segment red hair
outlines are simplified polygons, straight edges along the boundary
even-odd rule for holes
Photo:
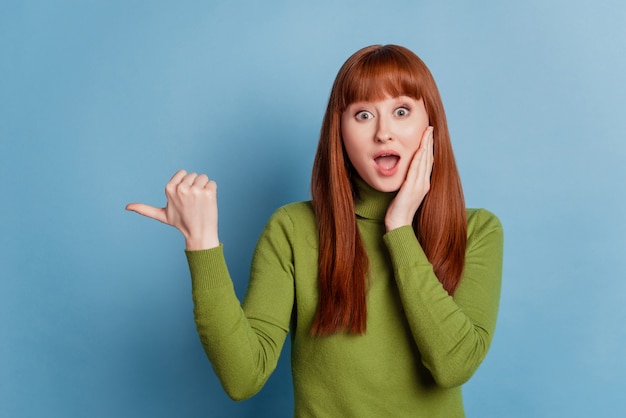
[[[449,294],[453,294],[460,281],[464,266],[467,232],[465,206],[462,188],[452,149],[443,105],[435,82],[429,70],[419,57],[406,48],[394,45],[374,45],[359,50],[348,59],[340,69],[333,85],[323,121],[312,173],[311,189],[319,239],[319,300],[311,334],[316,335],[327,335],[343,331],[358,334],[366,331],[366,279],[369,261],[358,229],[354,207],[357,190],[354,180],[358,175],[351,165],[344,148],[341,133],[341,115],[351,103],[359,101],[374,101],[405,95],[417,100],[423,99],[429,119],[429,123],[434,129],[434,160],[429,191],[415,215],[413,222],[415,233],[439,280]]]

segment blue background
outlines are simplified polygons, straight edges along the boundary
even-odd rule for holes
[[[340,65],[353,51],[372,43],[398,43],[416,51],[432,69],[442,94],[469,207],[486,207],[499,215],[505,227],[506,245],[503,292],[497,333],[489,356],[465,390],[468,417],[613,417],[625,415],[626,335],[626,202],[625,195],[626,3],[619,1],[432,2],[319,0],[314,2],[192,1],[46,1],[0,2],[0,277],[0,417],[175,417],[289,417],[293,411],[287,346],[278,369],[258,396],[239,404],[229,400],[220,387],[195,335],[188,273],[180,234],[174,229],[124,211],[125,204],[132,201],[164,205],[163,185],[180,168],[207,173],[219,183],[220,233],[239,296],[244,294],[252,248],[272,210],[287,202],[307,199],[311,166],[321,120],[332,81]]]

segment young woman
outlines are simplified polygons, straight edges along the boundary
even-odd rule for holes
[[[226,392],[234,399],[244,399],[258,392],[274,369],[287,333],[291,332],[295,417],[464,417],[461,387],[474,373],[486,355],[495,329],[501,282],[503,236],[500,221],[485,209],[465,209],[462,189],[451,146],[443,106],[435,83],[425,64],[414,53],[400,46],[369,46],[352,55],[341,68],[334,83],[322,126],[312,177],[312,201],[294,203],[276,210],[259,239],[253,259],[250,284],[242,307],[236,298],[218,237],[216,185],[205,176],[179,171],[166,186],[167,204],[164,209],[133,203],[126,208],[178,228],[184,235],[191,274],[197,329],[205,350]]]

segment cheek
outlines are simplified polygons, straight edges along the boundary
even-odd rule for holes
[[[354,144],[348,143],[347,145],[344,141],[344,146],[348,162],[360,172],[360,169],[363,164],[363,155],[360,151],[360,147]]]
[[[353,152],[357,149],[361,148],[364,136],[362,130],[359,129],[351,124],[343,124],[341,130],[344,146],[349,153]]]
[[[421,126],[415,126],[405,132],[406,146],[413,151],[415,151],[419,148],[424,133],[428,126],[424,127],[420,125]]]
[[[355,156],[354,154],[356,149],[358,148],[354,142],[354,138],[347,132],[342,132],[342,137],[343,147],[351,163]]]

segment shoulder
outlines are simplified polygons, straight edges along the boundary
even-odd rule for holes
[[[483,238],[487,236],[502,237],[503,233],[503,227],[501,222],[495,214],[483,208],[469,208],[466,210],[467,218],[467,226],[468,240],[474,240],[478,238]]]
[[[498,217],[493,213],[486,209],[482,208],[467,208],[466,210],[468,227],[482,227],[486,226],[497,227],[502,229],[502,225]]]
[[[281,222],[290,221],[293,223],[298,223],[309,220],[314,220],[315,216],[311,201],[302,201],[300,202],[293,202],[280,207],[274,212],[270,219],[270,222],[275,221]]]
[[[287,204],[278,208],[271,216],[267,223],[266,228],[273,229],[277,227],[286,231],[295,231],[303,229],[315,228],[315,216],[311,201],[302,201]]]
[[[266,225],[262,237],[274,242],[285,240],[295,245],[300,245],[297,243],[307,243],[307,247],[316,246],[317,236],[317,231],[314,211],[310,201],[302,201],[288,204],[278,208],[272,215]]]

